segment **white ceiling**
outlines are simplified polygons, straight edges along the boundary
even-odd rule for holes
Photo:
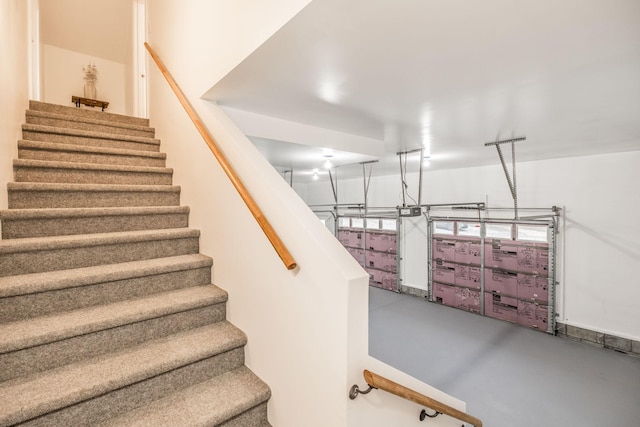
[[[483,146],[487,142],[526,135],[527,140],[517,144],[517,160],[523,161],[635,150],[640,149],[640,1],[636,0],[359,0],[315,0],[204,95],[226,108],[274,166],[293,168],[302,180],[312,166],[322,168],[321,146],[352,152],[347,164],[379,158],[373,173],[398,173],[397,152],[424,146],[430,154],[429,169],[457,168],[499,162],[494,148]],[[361,165],[340,168],[361,174]],[[360,143],[350,145],[349,137]]]

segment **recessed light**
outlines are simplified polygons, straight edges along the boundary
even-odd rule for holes
[[[323,157],[326,158],[332,158],[334,155],[333,149],[328,148],[324,148],[323,151]]]

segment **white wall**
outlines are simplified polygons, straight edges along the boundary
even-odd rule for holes
[[[640,341],[640,289],[637,285],[637,273],[640,269],[640,223],[638,216],[640,201],[633,186],[640,180],[640,151],[519,163],[517,167],[519,206],[549,208],[554,205],[565,208],[564,244],[560,254],[559,321],[573,325]],[[513,207],[512,201],[502,169],[499,165],[484,167],[426,172],[424,178],[423,203],[481,202],[488,200],[490,207]],[[426,266],[419,259],[427,260],[423,247],[410,246],[426,244],[424,225],[414,225],[408,249],[414,261],[405,263],[407,285],[426,289]],[[399,176],[372,177],[369,192],[369,203],[374,206],[395,206],[402,203]],[[304,193],[309,204],[332,203],[332,194],[328,183],[307,184]],[[361,179],[340,181],[340,203],[363,202]],[[408,190],[417,198],[417,177],[410,174],[408,180],[415,185]]]
[[[248,335],[246,364],[270,385],[273,394],[269,404],[269,422],[280,427],[359,426],[370,420],[372,426],[388,426],[397,421],[406,426],[419,426],[416,409],[397,418],[397,408],[373,407],[375,403],[394,403],[394,398],[385,395],[351,402],[347,397],[349,387],[355,383],[363,384],[362,369],[374,367],[381,375],[401,375],[394,370],[368,357],[368,282],[366,274],[323,226],[305,204],[220,109],[208,102],[199,100],[199,96],[304,6],[309,0],[262,2],[258,0],[191,1],[155,0],[148,5],[150,31],[149,40],[186,94],[257,202],[299,264],[299,270],[287,271],[208,150],[154,66],[150,67],[149,77],[151,126],[155,126],[170,166],[174,168],[174,182],[182,187],[182,203],[191,206],[190,226],[201,230],[201,252],[214,257],[214,282],[229,292],[228,318]],[[463,410],[465,404],[416,381],[415,387]],[[442,419],[433,426],[453,426],[452,422]]]
[[[3,0],[0,4],[0,91],[2,98],[0,106],[0,208],[7,208],[7,197],[6,184],[13,180],[12,160],[17,157],[17,142],[21,134],[21,125],[24,121],[25,114],[28,104],[29,71],[28,73],[28,21],[27,2],[23,0]]]
[[[133,20],[134,0],[48,0],[40,2],[40,33],[42,46],[55,47],[63,50],[57,53],[55,75],[48,79],[55,83],[64,70],[62,60],[71,53],[72,60],[78,55],[82,55],[104,66],[99,68],[98,97],[110,102],[109,112],[133,114],[134,108],[133,31]],[[80,83],[68,84],[56,90],[50,87],[49,91],[59,92],[52,102],[70,104],[69,88],[75,88],[74,95],[82,94],[82,79]],[[76,61],[72,61],[67,68],[68,78],[61,81],[75,78],[78,72]],[[114,64],[126,68],[122,77],[119,70],[114,76]],[[122,86],[114,90],[116,82]],[[125,96],[124,105],[121,97]],[[80,91],[76,88],[80,84]]]
[[[110,102],[107,111],[111,113],[126,114],[125,79],[125,64],[73,51],[50,45],[41,44],[42,60],[41,66],[43,83],[43,101],[63,105],[73,105],[70,100],[73,95],[84,96],[84,75],[83,68],[90,64],[95,64],[98,70],[97,93],[97,99]]]

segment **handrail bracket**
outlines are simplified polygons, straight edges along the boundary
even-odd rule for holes
[[[428,414],[426,410],[424,409],[422,409],[419,416],[420,421],[424,421],[426,417],[431,418],[435,418],[443,413],[436,411],[435,412],[434,414]]]
[[[352,401],[353,400],[360,394],[367,394],[373,390],[373,389],[377,389],[377,388],[370,385],[369,386],[366,390],[360,390],[357,384],[354,384],[350,389],[349,393],[349,397]]]

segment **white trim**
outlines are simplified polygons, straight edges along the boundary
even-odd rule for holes
[[[146,0],[133,0],[133,38],[133,114],[138,117],[148,117],[147,72],[147,56],[144,48],[144,44],[146,37]]]
[[[28,30],[30,39],[28,44],[29,72],[29,98],[33,100],[41,100],[41,95],[40,40],[39,0],[29,0],[27,6],[27,12],[29,17],[28,22],[29,30]]]

